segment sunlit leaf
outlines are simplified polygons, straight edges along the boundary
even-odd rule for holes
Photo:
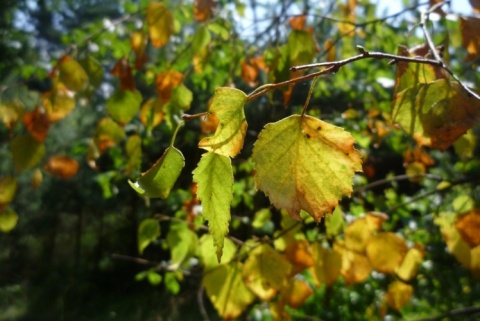
[[[300,16],[296,16],[289,19],[289,23],[290,27],[294,30],[304,30],[305,28],[306,19],[306,15],[298,15]]]
[[[455,222],[455,226],[464,241],[472,248],[476,247],[476,246],[480,245],[480,209],[475,209],[463,215],[458,215]]]
[[[156,87],[159,99],[163,102],[168,102],[172,96],[172,92],[174,88],[182,83],[183,79],[183,74],[177,71],[173,70],[168,70],[157,75],[155,82],[155,87]]]
[[[59,70],[59,77],[62,83],[70,90],[75,92],[79,92],[84,90],[87,88],[89,81],[88,75],[80,64],[75,60],[68,56],[65,56],[60,59]]]
[[[345,227],[345,224],[344,215],[340,207],[337,207],[331,215],[326,215],[325,218],[325,223],[327,236],[332,237],[333,237],[341,233]]]
[[[45,145],[39,142],[30,135],[23,135],[15,137],[10,144],[10,148],[12,155],[14,165],[17,171],[21,171],[32,168],[38,164],[42,159],[45,154],[46,150]]]
[[[147,171],[142,174],[135,183],[129,181],[130,186],[140,194],[152,198],[166,198],[169,194],[182,170],[184,166],[184,158],[181,152],[174,147],[168,147],[160,159]]]
[[[314,293],[313,290],[308,283],[302,280],[294,279],[290,279],[287,286],[283,286],[281,293],[281,300],[285,300],[286,304],[295,309],[300,308],[310,296]]]
[[[79,165],[78,161],[71,157],[66,155],[57,155],[50,157],[45,165],[45,170],[49,173],[63,179],[68,179],[73,177],[77,175],[79,169]]]
[[[468,195],[462,194],[454,198],[452,203],[453,209],[456,213],[461,214],[471,211],[475,208],[475,200],[471,197]]]
[[[22,119],[24,112],[24,107],[21,102],[17,100],[6,102],[0,105],[0,120],[4,123],[7,128],[12,129],[17,122]]]
[[[197,53],[198,52],[210,44],[211,40],[211,36],[207,26],[200,26],[195,33],[192,40],[192,49],[193,53]]]
[[[230,206],[233,196],[233,171],[230,158],[216,153],[205,153],[202,157],[197,167],[193,172],[193,179],[198,185],[197,190],[197,194],[202,204],[202,214],[204,219],[208,221],[209,231],[213,238],[214,244],[216,248],[217,259],[219,263],[222,256],[223,245],[225,236],[227,234],[230,220]]]
[[[419,142],[425,145],[444,150],[450,146],[461,136],[476,123],[480,115],[480,102],[473,97],[468,96],[464,89],[457,83],[451,83],[447,80],[441,79],[428,84],[420,84],[414,87],[409,88],[396,95],[393,110],[392,120],[399,123],[406,132],[411,135]]]
[[[458,139],[457,139],[453,145],[456,153],[463,161],[465,161],[473,157],[475,149],[477,145],[477,140],[475,135],[472,130],[469,130],[469,131]]]
[[[174,18],[172,13],[163,3],[157,2],[152,2],[147,6],[146,13],[146,19],[149,29],[148,27],[151,42],[154,46],[159,48],[163,46],[168,43],[170,37],[174,32]]]
[[[244,141],[247,128],[247,124],[244,112],[244,105],[248,96],[242,91],[232,88],[222,87],[216,89],[214,96],[210,103],[208,111],[217,116],[219,124],[214,135],[210,137],[203,138],[199,143],[199,147],[225,156],[234,157],[239,153],[243,146]]]
[[[352,188],[352,181],[355,171],[361,171],[361,157],[359,152],[353,148],[354,141],[350,134],[342,129],[309,116],[293,115],[278,122],[266,125],[255,144],[252,157],[256,167],[255,179],[257,188],[265,193],[277,208],[285,208],[293,218],[300,219],[299,213],[301,209],[306,210],[318,223],[326,213],[332,213],[343,195],[350,195]]]
[[[43,142],[46,138],[50,127],[50,123],[47,114],[43,110],[39,108],[35,108],[35,109],[31,111],[24,114],[23,118],[23,122],[25,126],[32,136],[34,138],[39,142]]]
[[[413,288],[411,285],[404,283],[400,281],[395,281],[390,284],[387,292],[385,296],[385,299],[388,305],[395,310],[399,310],[409,302],[413,294]]]
[[[393,273],[399,266],[403,260],[408,250],[404,240],[392,232],[380,232],[370,238],[367,244],[366,251],[367,256],[373,268],[377,271],[383,273]]]
[[[420,266],[423,260],[424,252],[417,248],[412,248],[408,250],[408,251],[403,260],[403,261],[396,271],[397,276],[404,281],[409,281],[415,277]]]
[[[306,31],[300,30],[293,30],[288,37],[288,48],[290,60],[291,65],[298,65],[310,63],[312,62],[315,52],[315,44],[313,40],[312,34]]]
[[[158,220],[150,218],[143,220],[140,224],[138,228],[138,249],[140,254],[142,254],[144,250],[149,244],[157,239],[160,235],[160,226]]]
[[[186,260],[195,254],[197,249],[198,239],[197,235],[193,231],[189,229],[188,225],[183,223],[177,223],[171,225],[169,231],[167,235],[167,242],[169,246],[171,253],[171,262],[173,265],[173,267],[178,267]]]
[[[114,120],[121,124],[125,124],[129,122],[135,115],[139,109],[142,101],[142,96],[140,92],[136,90],[134,91],[120,89],[114,92],[109,98],[106,102],[106,107],[109,114]]]
[[[373,230],[369,224],[368,225],[367,219],[364,217],[356,220],[351,223],[346,227],[345,232],[345,245],[347,249],[360,253],[364,253],[368,241],[373,234]]]
[[[244,80],[246,84],[252,87],[256,86],[258,83],[257,78],[259,73],[257,68],[250,64],[247,59],[242,60],[241,69],[241,76],[243,80]]]
[[[32,175],[31,182],[30,182],[33,189],[36,189],[42,184],[43,180],[43,174],[41,170],[42,169],[36,168],[38,169],[35,169]]]
[[[183,110],[188,110],[190,107],[193,100],[193,94],[191,90],[187,88],[184,84],[181,84],[173,88],[171,98],[169,103],[174,105],[179,108]]]
[[[452,213],[446,213],[435,219],[435,224],[439,226],[440,230],[449,250],[462,265],[467,268],[470,268],[471,264],[471,252],[470,247],[467,242],[465,242],[456,228],[454,224],[454,219],[455,215]]]
[[[163,109],[164,105],[159,99],[149,99],[142,105],[140,109],[140,113],[139,117],[141,122],[147,127],[152,128],[158,125],[163,121],[164,117]]]
[[[8,207],[2,210],[0,207],[0,231],[4,233],[8,233],[12,230],[14,229],[17,224],[19,218],[17,213],[12,209]]]
[[[229,263],[235,256],[237,247],[230,239],[226,238],[224,240],[223,254],[221,258],[221,262],[218,262],[215,248],[212,236],[209,234],[204,234],[200,239],[198,250],[200,259],[206,272],[216,267],[221,264]]]
[[[54,80],[52,90],[43,94],[42,97],[42,105],[48,117],[48,121],[52,123],[56,122],[62,119],[71,113],[75,107],[75,102],[74,95],[70,92],[67,89],[63,84]]]
[[[294,275],[301,272],[307,268],[313,266],[315,262],[313,256],[312,250],[308,241],[304,240],[298,240],[288,245],[285,251],[285,256],[292,265],[292,275]]]
[[[244,312],[248,305],[249,305],[255,300],[255,296],[248,288],[243,281],[242,276],[242,265],[239,263],[232,263],[227,265],[223,264],[203,275],[202,284],[206,291],[208,297],[221,317],[226,320],[234,320]]]
[[[342,258],[341,254],[337,250],[324,248],[321,244],[317,242],[312,245],[314,264],[310,270],[314,279],[316,285],[319,286],[324,283],[328,286],[330,286],[338,280],[342,266]]]
[[[368,277],[372,271],[372,267],[367,257],[357,252],[349,250],[342,244],[336,241],[334,247],[342,256],[342,261],[341,274],[346,285],[349,285],[364,282]]]
[[[243,266],[242,276],[248,288],[263,300],[271,300],[281,288],[286,278],[290,272],[291,266],[284,256],[277,252],[268,244],[263,244],[250,251],[249,255]]]

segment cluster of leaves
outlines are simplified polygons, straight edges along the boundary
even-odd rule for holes
[[[234,320],[259,301],[266,302],[266,314],[276,320],[286,320],[303,307],[323,284],[329,291],[337,284],[352,286],[375,276],[389,281],[381,286],[383,293],[369,304],[381,316],[403,309],[412,298],[431,239],[420,231],[397,228],[398,221],[409,218],[411,210],[434,214],[430,221],[438,226],[451,253],[474,274],[480,276],[480,213],[475,200],[478,163],[474,160],[476,137],[474,130],[480,112],[479,94],[452,78],[461,58],[448,56],[445,63],[429,44],[409,49],[401,47],[396,55],[376,54],[379,59],[393,59],[396,69],[391,108],[388,88],[367,89],[384,74],[373,54],[360,47],[358,57],[354,46],[355,41],[378,42],[379,49],[391,51],[397,44],[379,43],[394,32],[385,27],[377,40],[372,32],[382,20],[375,19],[375,6],[367,2],[348,1],[332,11],[331,26],[308,27],[309,13],[288,17],[285,5],[270,29],[276,29],[275,45],[245,47],[249,40],[238,41],[235,26],[220,12],[228,7],[211,0],[199,0],[185,7],[161,1],[125,8],[130,14],[115,22],[126,26],[130,32],[119,47],[108,53],[108,28],[56,59],[47,76],[51,86],[36,96],[33,104],[17,96],[0,104],[0,116],[9,134],[8,145],[15,174],[0,177],[0,231],[9,233],[16,227],[19,216],[11,206],[18,188],[17,177],[30,170],[33,187],[42,185],[42,169],[58,178],[68,180],[76,176],[81,166],[77,158],[48,150],[45,143],[53,126],[66,120],[81,105],[93,104],[106,80],[117,84],[106,96],[103,113],[84,149],[85,163],[98,174],[104,198],[114,197],[112,185],[128,183],[144,200],[148,215],[138,226],[138,249],[140,254],[159,243],[169,251],[169,258],[135,276],[154,285],[163,283],[170,292],[177,295],[187,271],[202,266],[202,287],[221,318]],[[368,181],[378,179],[374,149],[387,145],[402,153],[406,176],[418,189],[430,191],[413,198],[389,188],[380,196],[371,191]],[[473,66],[478,63],[480,40],[478,17],[461,18],[455,21],[465,58]],[[314,109],[327,98],[338,104],[347,102],[342,96],[350,89],[353,101],[364,100],[358,109],[353,104],[332,124],[320,119],[329,109]],[[453,147],[461,168],[448,177],[444,167],[436,167],[433,153]],[[260,125],[247,108],[255,103],[261,107],[279,104],[291,107],[280,117],[267,117]],[[307,73],[289,68],[312,62],[323,55],[326,62],[319,71]],[[190,158],[198,162],[192,171],[190,190],[178,186]],[[295,101],[295,84],[313,79],[309,91],[302,90],[302,102]],[[435,206],[422,201],[427,195],[448,195]],[[189,150],[186,158],[182,153],[193,140],[204,153],[200,156]],[[104,40],[97,53],[89,47],[97,36]],[[446,34],[452,26],[444,15],[439,26]],[[355,64],[367,77],[361,81],[349,67]],[[257,189],[267,196],[272,207],[264,200],[255,200]],[[330,86],[315,77],[333,74]],[[284,19],[288,35],[279,32],[279,18]],[[236,14],[243,15],[244,5],[235,0]],[[358,13],[362,10],[371,21],[359,22]],[[104,159],[115,159],[105,175]],[[155,141],[155,135],[167,136],[170,143]],[[101,61],[113,61],[107,74]],[[238,239],[244,224],[251,230]],[[449,51],[447,40],[441,39],[447,55]],[[161,224],[164,220],[170,222],[165,233]],[[397,176],[383,182],[397,184]],[[201,132],[202,138],[192,134],[192,128]],[[260,84],[250,95],[244,91]],[[160,198],[158,211],[152,198]],[[354,191],[354,182],[365,186]],[[471,2],[475,11],[479,10],[478,2]],[[148,170],[140,175],[140,168],[147,165]],[[354,193],[351,201],[341,199]],[[355,124],[363,115],[368,120]],[[141,27],[128,19],[140,20]],[[254,122],[254,135],[248,132]],[[351,90],[349,83],[359,83]],[[207,104],[209,93],[215,92]]]

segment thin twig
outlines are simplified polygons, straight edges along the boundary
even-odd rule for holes
[[[438,321],[442,320],[446,318],[453,317],[465,316],[474,315],[480,313],[480,307],[471,306],[473,307],[468,307],[457,309],[450,311],[447,312],[441,315],[435,317],[425,318],[417,320],[418,321]]]
[[[444,181],[445,180],[441,177],[436,175],[430,174],[417,174],[413,175],[403,174],[405,175],[400,175],[389,178],[381,179],[360,187],[354,190],[352,194],[358,194],[366,190],[379,186],[390,183],[396,181],[400,181],[409,179],[413,179],[424,178],[440,181]]]

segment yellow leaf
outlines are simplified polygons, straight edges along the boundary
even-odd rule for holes
[[[418,269],[423,260],[424,252],[417,248],[412,248],[408,250],[403,261],[396,271],[396,273],[401,280],[406,281],[410,281],[414,277],[415,277]]]
[[[204,138],[199,143],[199,147],[228,157],[235,157],[242,149],[247,128],[247,124],[244,112],[244,105],[248,97],[244,92],[234,88],[222,87],[216,89],[214,96],[210,103],[208,111],[213,114],[218,118],[218,126],[213,136]]]
[[[146,18],[149,29],[150,40],[155,47],[159,48],[163,46],[168,43],[170,37],[174,32],[174,20],[172,12],[162,3],[158,2],[151,2],[148,6],[146,11],[147,13]]]
[[[446,213],[441,216],[435,219],[435,224],[439,226],[440,230],[449,250],[462,265],[467,268],[470,268],[471,264],[471,251],[469,246],[462,238],[457,230],[454,225],[454,213]]]
[[[325,213],[332,213],[343,195],[350,195],[352,188],[352,182],[355,171],[361,171],[361,154],[353,148],[354,140],[350,134],[341,128],[331,125],[313,117],[307,116],[293,115],[278,122],[266,125],[255,144],[252,157],[256,165],[255,179],[257,188],[263,191],[277,208],[285,208],[293,219],[300,219],[299,213],[302,209],[309,213],[318,223]]]
[[[312,247],[314,263],[310,270],[314,279],[316,285],[319,286],[324,283],[328,286],[331,286],[339,277],[342,265],[342,257],[340,253],[335,249],[327,249],[323,247],[320,243],[314,243]]]
[[[403,260],[407,251],[407,247],[404,240],[392,232],[380,232],[370,238],[366,248],[366,253],[369,260],[375,270],[382,273],[391,273],[395,271]]]
[[[141,106],[140,113],[139,117],[141,122],[147,127],[152,128],[160,124],[163,120],[165,116],[163,110],[164,104],[158,99],[149,99]]]
[[[312,251],[309,243],[305,240],[298,240],[288,245],[285,251],[285,255],[288,260],[293,266],[292,273],[290,274],[294,275],[301,272],[307,268],[314,265],[314,261]]]
[[[17,188],[17,182],[15,178],[10,176],[6,176],[8,177],[1,177],[0,180],[0,209],[6,205],[8,205],[13,199],[15,195]]]
[[[291,269],[291,266],[284,256],[277,252],[269,244],[262,244],[251,251],[243,267],[242,274],[244,281],[250,290],[263,300],[269,300],[273,298],[277,292],[282,286]]]
[[[225,264],[230,262],[235,256],[237,248],[235,244],[228,238],[224,239],[223,253],[222,254],[221,260],[219,263],[218,261],[212,235],[208,234],[204,234],[199,241],[198,254],[199,258],[202,263],[204,267],[205,272],[209,271],[217,267],[221,264]]]
[[[71,91],[78,92],[82,91],[86,89],[89,83],[89,79],[87,74],[81,65],[75,60],[68,56],[65,56],[60,59],[59,72],[59,77],[62,83]]]
[[[458,139],[453,145],[456,153],[462,160],[463,161],[465,161],[473,157],[475,149],[477,145],[477,140],[475,135],[473,131],[469,129],[469,131]]]
[[[4,233],[8,233],[12,230],[14,229],[17,224],[18,220],[18,216],[16,212],[12,209],[9,207],[3,209],[0,208],[0,231]]]
[[[372,269],[370,262],[366,256],[350,250],[345,247],[340,242],[335,242],[334,249],[341,253],[342,259],[342,263],[341,274],[346,285],[356,284],[362,282],[366,280],[370,274]]]
[[[471,250],[471,264],[470,268],[473,273],[478,277],[480,277],[480,245],[472,249]]]
[[[391,283],[385,296],[385,300],[389,306],[398,311],[409,302],[411,297],[413,293],[413,287],[407,284],[400,281],[396,281]]]
[[[369,239],[373,234],[374,229],[372,224],[369,224],[366,217],[362,217],[354,221],[347,226],[345,230],[345,245],[347,249],[360,253],[364,253],[367,243]]]
[[[222,264],[208,272],[204,274],[202,282],[207,294],[213,305],[221,317],[226,320],[234,320],[244,312],[248,305],[252,303],[255,299],[255,295],[247,288],[241,276],[242,264],[238,263],[233,263],[226,265]]]
[[[31,185],[33,189],[36,189],[42,184],[43,180],[43,175],[42,171],[38,168],[36,169],[35,169],[32,175],[31,181]]]
[[[17,100],[13,100],[15,101],[10,101],[3,104],[0,104],[0,118],[3,122],[7,128],[12,129],[17,122],[22,119],[23,114],[24,112],[24,108],[23,104],[19,101]]]
[[[54,85],[51,91],[43,94],[42,99],[42,105],[45,110],[48,117],[49,122],[53,123],[67,116],[75,107],[75,101],[74,97],[67,89],[64,84],[54,80]]]

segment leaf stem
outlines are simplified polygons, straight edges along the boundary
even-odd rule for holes
[[[313,78],[307,97],[307,98],[304,105],[301,116],[303,117],[305,114],[308,107],[315,84],[319,77],[317,77]]]
[[[174,147],[174,142],[176,138],[177,134],[181,127],[185,124],[185,120],[183,118],[178,124],[175,130],[171,140],[170,147]]]

